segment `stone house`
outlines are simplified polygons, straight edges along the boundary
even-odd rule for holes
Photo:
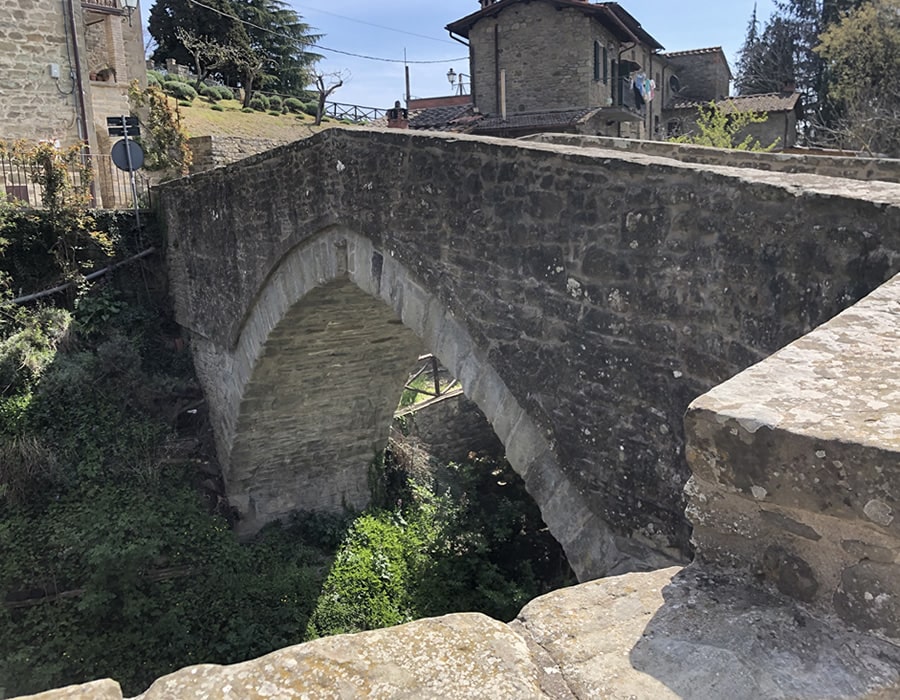
[[[803,116],[802,102],[799,93],[789,90],[779,93],[771,93],[726,97],[713,100],[726,114],[736,112],[750,112],[765,116],[765,121],[749,125],[739,133],[739,137],[752,136],[764,147],[776,143],[775,150],[786,150],[795,146],[797,138],[797,123]],[[699,107],[704,104],[708,104],[710,100],[699,101],[679,98],[668,105],[664,111],[664,118],[666,125],[666,137],[690,132],[696,125]]]
[[[663,105],[657,88],[650,90],[650,81],[659,86],[665,64],[657,52],[663,48],[625,9],[615,2],[591,3],[584,0],[480,0],[481,9],[448,25],[446,30],[469,46],[473,112],[481,116],[469,129],[472,133],[515,136],[542,131],[562,131],[646,139],[660,123]],[[411,127],[415,128],[415,117],[411,117]]]
[[[562,132],[641,139],[663,139],[689,130],[695,126],[699,105],[728,98],[732,73],[721,46],[664,53],[662,45],[617,2],[592,3],[587,0],[479,0],[480,9],[446,26],[452,37],[469,45],[471,95],[461,104],[458,95],[409,104],[408,128],[457,131],[479,134],[515,137],[544,132]],[[760,111],[769,115],[766,124],[753,125],[754,134],[766,145],[777,139],[782,149],[793,146],[796,122],[802,112],[797,97],[786,94],[732,98],[723,103],[725,109]]]
[[[123,0],[63,0],[55,2],[39,2],[35,0],[3,0],[0,12],[0,139],[50,141],[65,146],[82,143],[94,162],[97,204],[104,206],[116,205],[108,159],[113,140],[107,134],[107,117],[129,114],[127,93],[130,82],[135,79],[145,87],[146,75],[139,6],[128,10]]]
[[[757,139],[764,147],[776,142],[778,150],[790,148],[796,143],[797,121],[802,118],[802,105],[799,94],[790,85],[783,92],[729,97],[729,87],[732,76],[727,60],[720,46],[685,51],[665,53],[671,72],[669,91],[673,98],[666,102],[663,111],[665,132],[658,135],[663,138],[689,132],[695,128],[700,106],[714,101],[725,113],[751,112],[765,116],[767,121],[750,125],[741,132],[741,137],[749,135]]]

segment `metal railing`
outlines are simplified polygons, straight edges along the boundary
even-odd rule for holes
[[[105,209],[130,209],[134,208],[130,174],[117,168],[109,155],[93,155],[86,158],[93,174],[91,182],[82,182],[82,171],[78,168],[70,168],[67,172],[70,182],[74,187],[86,189],[90,193],[93,207]],[[44,207],[41,188],[31,176],[29,168],[8,155],[0,154],[0,191],[6,199],[32,208],[39,209]],[[138,172],[135,176],[135,186],[138,208],[150,208],[150,183],[147,177]]]
[[[326,102],[324,112],[326,116],[340,120],[345,120],[357,123],[374,121],[386,115],[387,109],[383,108],[370,107],[332,102]]]

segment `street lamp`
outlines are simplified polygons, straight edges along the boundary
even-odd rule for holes
[[[134,12],[137,8],[138,0],[123,0],[123,6],[127,13],[129,24],[129,26],[132,26],[132,16]]]
[[[453,68],[451,67],[446,74],[449,82],[452,87],[455,87],[456,79],[456,74]]]

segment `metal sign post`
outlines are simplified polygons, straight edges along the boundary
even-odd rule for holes
[[[143,167],[144,157],[143,150],[137,142],[128,138],[140,135],[140,128],[137,117],[131,117],[123,115],[119,117],[107,117],[108,132],[110,136],[122,136],[124,139],[114,144],[111,155],[115,165],[121,169],[129,172],[136,223],[140,231],[141,226],[135,176],[135,170]]]

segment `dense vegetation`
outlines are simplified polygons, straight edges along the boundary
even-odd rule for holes
[[[740,95],[781,91],[795,88],[801,94],[806,118],[800,123],[801,142],[810,145],[838,146],[886,153],[895,157],[900,155],[900,131],[897,126],[900,109],[900,94],[892,79],[900,66],[900,0],[777,0],[775,12],[761,28],[754,9],[736,67],[735,88]]]
[[[91,286],[82,283],[26,306],[9,303],[12,295],[70,278],[153,243],[153,231],[134,231],[129,217],[110,216],[102,223],[79,208],[78,199],[60,183],[59,207],[38,213],[0,203],[0,277],[5,301],[0,302],[0,580],[0,686],[13,695],[103,677],[117,678],[127,694],[140,692],[157,676],[195,662],[229,663],[318,636],[385,626],[422,616],[461,610],[480,610],[508,620],[530,597],[571,581],[571,573],[519,480],[507,465],[484,459],[412,476],[393,464],[373,466],[374,506],[363,515],[307,516],[265,529],[251,544],[238,545],[229,526],[233,515],[221,494],[199,390],[164,297],[159,262],[147,257]]]
[[[319,38],[294,10],[282,0],[212,0],[199,4],[184,0],[156,0],[150,9],[148,31],[157,45],[151,59],[160,64],[173,57],[179,64],[191,66],[196,74],[198,83],[208,76],[215,76],[233,85],[241,84],[245,93],[244,106],[248,106],[255,90],[260,88],[291,96],[299,96],[312,79],[312,66],[321,56],[308,50]]]

